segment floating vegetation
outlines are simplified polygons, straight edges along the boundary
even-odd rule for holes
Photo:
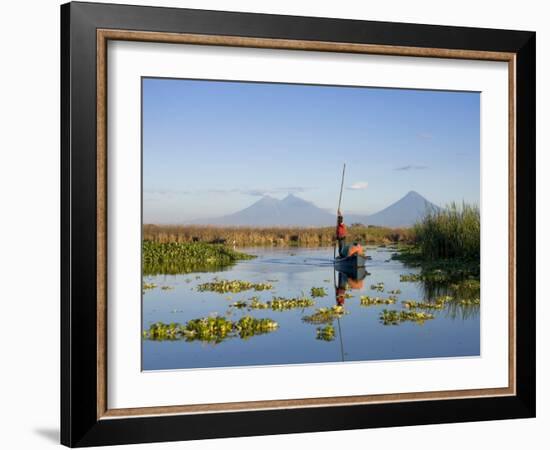
[[[480,292],[480,284],[479,280],[473,279],[467,279],[450,285],[450,288],[456,298],[467,301],[468,302],[463,304],[479,304]]]
[[[360,305],[362,306],[383,305],[394,304],[396,301],[396,299],[391,297],[389,298],[371,297],[367,295],[362,295],[364,296],[360,296]]]
[[[455,290],[466,289],[470,289],[474,290],[475,289],[479,290],[480,288],[480,281],[475,279],[466,279],[468,280],[463,280],[457,283],[451,284],[451,289]]]
[[[401,302],[403,306],[408,309],[434,309],[439,310],[444,308],[445,304],[453,300],[453,297],[449,296],[442,296],[437,298],[434,302],[422,302],[409,300]]]
[[[175,288],[172,286],[161,286],[161,290],[172,290]]]
[[[474,281],[479,279],[479,258],[471,259],[459,258],[430,260],[424,258],[418,249],[411,247],[400,253],[393,254],[392,258],[400,261],[411,267],[421,267],[421,272],[417,274],[410,273],[402,276],[401,281],[408,281],[412,282],[421,281],[433,283],[456,283],[468,279]]]
[[[247,307],[248,305],[249,304],[245,301],[238,301],[234,303],[229,306],[239,309],[242,309]]]
[[[391,290],[387,293],[394,295],[399,295],[403,292],[399,289],[393,289],[395,290]]]
[[[273,310],[286,310],[296,308],[300,308],[311,307],[316,303],[312,299],[307,297],[303,297],[293,298],[289,299],[281,297],[276,297],[271,301],[267,302],[268,306]]]
[[[263,334],[276,330],[278,326],[277,322],[267,318],[258,319],[250,316],[245,316],[240,319],[234,326],[235,330],[237,330],[240,338],[243,339],[256,335]]]
[[[178,323],[173,323],[167,324],[160,322],[155,323],[150,326],[149,330],[143,332],[144,338],[154,340],[172,340],[201,341],[214,343],[218,343],[228,338],[237,337],[244,339],[257,335],[267,333],[278,329],[278,324],[274,321],[267,318],[258,319],[250,316],[244,316],[236,322],[231,321],[224,317],[218,316],[216,317],[209,317],[190,320],[185,325]]]
[[[428,271],[424,271],[421,273],[413,274],[415,273],[404,274],[400,275],[400,282],[417,282],[422,281],[436,283],[444,283],[449,282],[452,277],[452,273],[447,272],[440,269],[435,269]]]
[[[185,327],[178,323],[173,323],[167,324],[160,322],[158,322],[151,325],[148,331],[143,331],[144,337],[149,339],[156,340],[172,340],[179,339],[182,334],[184,333]]]
[[[412,309],[441,309],[444,307],[444,303],[434,303],[422,302],[409,300],[407,301],[403,301],[402,304],[405,308]]]
[[[460,304],[466,306],[480,305],[480,299],[478,298],[474,298],[476,299],[464,299],[459,301]]]
[[[381,292],[385,291],[384,290],[384,283],[382,282],[380,282],[376,284],[372,284],[370,287],[371,290],[375,290]]]
[[[339,305],[334,305],[327,308],[321,308],[317,309],[314,313],[308,316],[305,316],[301,319],[305,322],[315,324],[326,324],[330,323],[335,319],[341,317],[346,313],[343,306]]]
[[[221,244],[210,244],[198,242],[175,242],[161,243],[144,240],[142,244],[143,273],[148,275],[161,274],[178,274],[203,271],[217,270],[226,266],[231,265],[240,260],[253,259],[255,256],[235,251]]]
[[[154,283],[143,283],[143,291],[150,290],[155,288],[158,286]]]
[[[316,298],[317,297],[324,297],[328,295],[324,287],[312,287],[310,292],[312,297]]]
[[[239,280],[216,280],[216,281],[204,283],[197,286],[197,291],[211,291],[219,293],[237,293],[248,290],[262,291],[269,290],[273,288],[272,284],[268,283],[256,283]]]
[[[379,318],[381,322],[385,325],[397,325],[403,322],[414,322],[419,324],[423,324],[427,320],[434,319],[434,315],[430,313],[422,312],[405,311],[389,310],[384,309],[380,314]]]
[[[234,327],[234,323],[224,317],[217,316],[219,317],[211,317],[195,319],[188,321],[182,332],[186,339],[187,340],[192,341],[196,340],[210,342],[220,342],[232,332]]]
[[[292,298],[274,297],[271,301],[261,302],[258,297],[252,297],[249,302],[241,301],[234,303],[230,306],[237,308],[260,309],[270,309],[274,311],[279,311],[288,310],[296,308],[304,308],[313,306],[315,303],[311,298],[305,297]]]
[[[421,274],[417,274],[412,273],[408,274],[401,274],[400,277],[400,281],[403,282],[415,282],[422,281],[422,276]]]
[[[259,297],[255,296],[250,299],[249,308],[252,309],[268,309],[269,307],[270,306],[266,303],[260,301]]]
[[[335,338],[335,330],[333,325],[330,324],[323,327],[319,327],[316,329],[317,335],[316,334],[316,339],[326,341],[333,341]]]

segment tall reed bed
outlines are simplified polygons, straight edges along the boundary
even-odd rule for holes
[[[428,211],[422,220],[415,224],[413,228],[417,247],[422,257],[428,260],[460,258],[470,260],[479,260],[480,254],[480,212],[478,206],[463,203],[459,205],[453,202],[442,209]]]
[[[239,247],[246,246],[332,246],[336,227],[230,227],[179,225],[159,225],[145,224],[143,228],[143,239],[151,242],[166,243],[174,242],[181,243],[195,242],[218,243]],[[411,230],[406,228],[392,228],[357,225],[350,225],[348,229],[348,241],[357,241],[367,244],[387,244],[401,242],[408,242],[412,240]]]

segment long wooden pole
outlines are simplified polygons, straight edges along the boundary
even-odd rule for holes
[[[338,211],[340,211],[341,203],[342,199],[343,189],[345,174],[346,165],[344,162],[341,180],[341,186],[340,190],[338,206],[337,213],[337,219],[338,219]],[[336,257],[336,251],[337,241],[336,239],[333,251],[333,259],[337,258]],[[337,220],[336,228],[337,230],[338,224],[338,220]]]
[[[344,162],[343,167],[341,182],[341,186],[339,198],[338,208],[337,212],[338,211],[340,210],[342,197],[343,189],[345,174],[346,165]]]
[[[336,232],[338,227],[338,212],[340,211],[343,191],[344,182],[346,165],[344,162],[342,172],[341,185],[337,213],[337,219]],[[338,315],[337,319],[338,325],[338,331],[340,343],[340,347],[342,363],[344,360],[344,354],[343,339],[341,331],[340,319]],[[336,271],[337,270],[333,269],[335,285],[335,289],[337,292],[336,277]],[[333,258],[334,260],[336,257],[336,250],[337,241],[335,242]]]

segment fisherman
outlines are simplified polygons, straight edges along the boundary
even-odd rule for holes
[[[351,256],[355,254],[359,255],[363,255],[363,249],[361,245],[357,242],[354,242],[352,246],[349,248],[348,255],[346,256]]]
[[[347,230],[345,225],[343,222],[343,216],[340,210],[338,210],[337,221],[336,236],[338,243],[338,248],[339,256],[343,258],[343,251],[345,243],[345,239],[347,234]]]

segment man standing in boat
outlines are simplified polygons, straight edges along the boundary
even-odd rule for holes
[[[343,216],[340,210],[338,210],[337,217],[336,237],[338,242],[338,248],[339,256],[343,258],[343,251],[345,244],[345,239],[347,234],[347,230],[345,225],[343,222]]]

